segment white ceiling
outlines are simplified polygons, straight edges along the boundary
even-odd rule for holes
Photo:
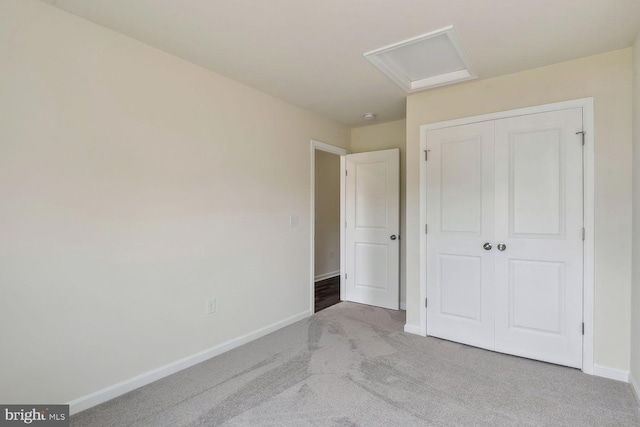
[[[361,116],[367,112],[376,112],[378,123],[399,119],[405,116],[405,93],[363,57],[363,53],[448,26],[453,25],[480,79],[493,77],[630,46],[640,27],[640,0],[271,0],[42,0],[48,3],[292,103],[349,126],[370,125]]]

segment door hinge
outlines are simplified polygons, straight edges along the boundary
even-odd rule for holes
[[[586,231],[584,227],[582,229],[582,240],[585,241],[586,235]]]
[[[581,134],[582,138],[582,144],[584,147],[585,143],[585,136],[586,132],[584,131],[579,131],[575,133],[577,134],[575,135]]]
[[[584,335],[585,331],[585,325],[583,321],[582,326],[582,335]]]
[[[348,274],[346,272],[345,274],[345,280],[347,280],[347,278]]]
[[[430,150],[424,150],[425,156],[425,161],[428,161],[428,154]]]
[[[424,230],[425,234],[427,234],[428,230],[428,226],[429,225],[425,224],[425,232]]]
[[[345,176],[348,176],[348,170],[345,170]]]
[[[428,300],[429,299],[425,298],[425,308],[428,307]]]

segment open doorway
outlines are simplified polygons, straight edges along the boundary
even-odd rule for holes
[[[350,154],[344,149],[311,140],[311,243],[310,312],[340,301],[348,301],[397,310],[399,306],[399,205],[399,152],[398,148]],[[321,283],[331,287],[331,292],[325,289],[318,293],[328,301],[316,304],[315,295],[316,282],[338,277],[331,283]],[[322,163],[324,158],[339,163],[339,169]],[[334,199],[331,203],[321,198],[327,195]],[[321,185],[333,182],[327,191]],[[339,299],[334,295],[339,282]],[[331,209],[330,215],[323,212],[326,207]],[[336,189],[336,175],[339,181]]]
[[[317,149],[315,159],[315,206],[314,277],[314,313],[340,302],[340,156]]]
[[[312,301],[311,307],[315,313],[339,302],[340,302],[341,266],[341,155],[348,154],[346,150],[312,140],[313,193],[312,200],[313,226],[312,255],[312,272],[313,278]]]

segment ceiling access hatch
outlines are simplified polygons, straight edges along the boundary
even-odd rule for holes
[[[476,74],[452,26],[448,26],[442,29],[365,53],[364,56],[391,79],[408,93],[477,78]]]

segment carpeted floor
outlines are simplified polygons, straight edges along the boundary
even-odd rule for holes
[[[294,426],[584,426],[640,426],[640,413],[629,384],[587,375],[577,370],[486,351],[438,339],[415,336],[403,332],[404,313],[343,302],[256,341],[71,417],[71,426],[213,426],[217,425]]]

